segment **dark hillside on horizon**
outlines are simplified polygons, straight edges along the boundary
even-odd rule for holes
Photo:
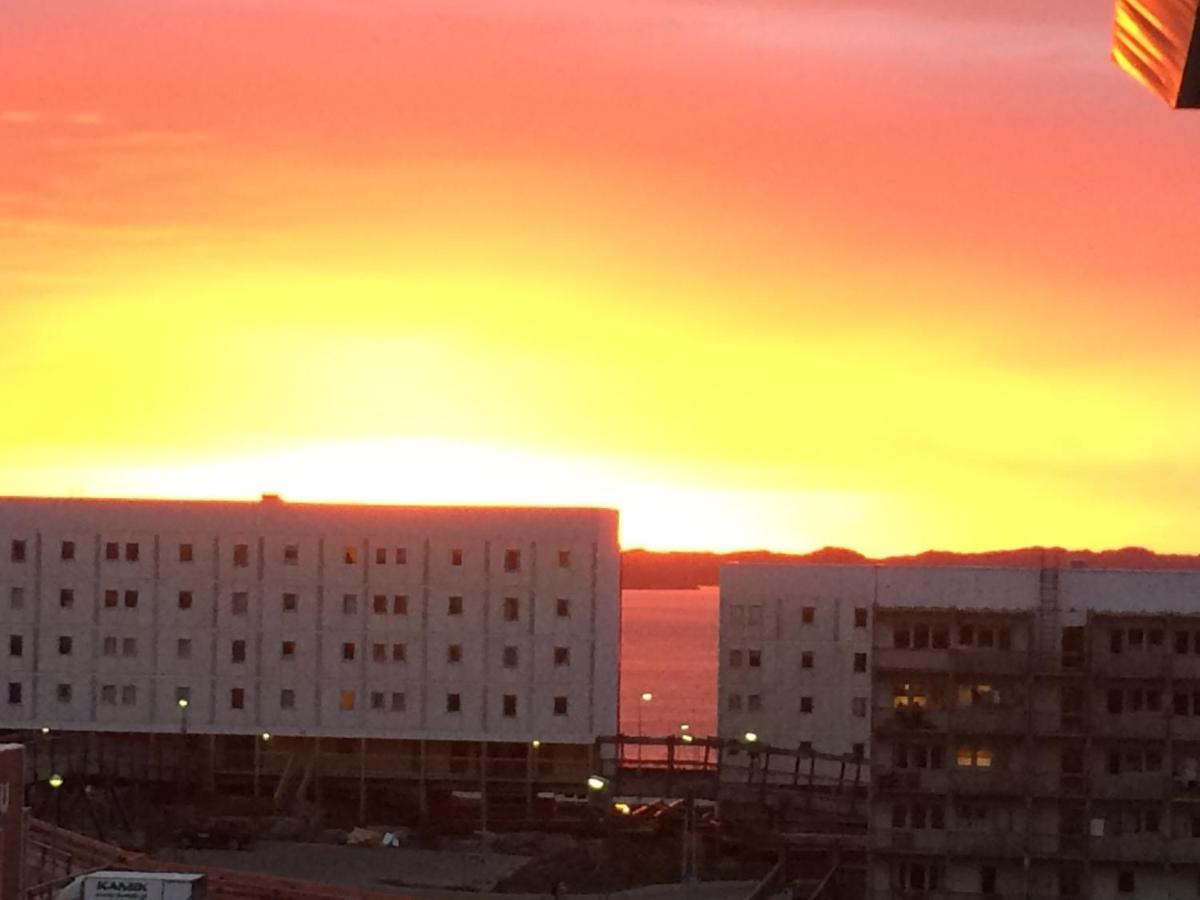
[[[1044,564],[1093,568],[1132,569],[1200,569],[1200,555],[1159,554],[1138,546],[1099,551],[1033,547],[1019,549],[966,553],[933,550],[914,555],[871,558],[850,549],[826,547],[809,554],[785,554],[766,551],[740,551],[722,554],[707,552],[658,552],[636,549],[622,551],[623,587],[627,589],[685,589],[717,584],[719,568],[724,563],[749,562],[803,565],[830,564],[882,564],[902,566],[962,566],[1039,567]]]

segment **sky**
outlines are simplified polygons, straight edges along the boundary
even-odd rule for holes
[[[387,0],[359,5],[333,0],[5,0],[0,30],[0,495],[254,497],[401,503],[540,503],[619,507],[625,547],[806,550],[833,544],[876,554],[1054,544],[1196,552],[1200,496],[1200,254],[1198,250],[1200,114],[1173,112],[1109,61],[1111,5],[1105,0],[838,0]]]

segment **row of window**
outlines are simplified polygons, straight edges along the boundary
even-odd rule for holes
[[[761,694],[754,693],[745,695],[733,693],[727,695],[726,708],[728,712],[760,712],[763,707],[763,698]],[[865,718],[868,710],[868,697],[854,697],[851,703],[851,715],[857,718]],[[813,696],[805,695],[799,698],[799,713],[807,715],[815,712],[815,701]]]
[[[730,624],[737,625],[761,626],[763,622],[763,604],[730,604],[729,609]],[[854,612],[854,628],[867,629],[869,620],[869,610],[865,607],[855,607]],[[816,606],[802,606],[801,611],[801,624],[814,624],[816,620]]]
[[[372,613],[377,614],[407,615],[409,610],[409,596],[402,594],[390,595],[376,594],[372,596]],[[134,589],[125,590],[107,589],[103,593],[103,607],[113,609],[122,606],[133,610],[139,606],[140,592]],[[505,621],[520,621],[521,598],[504,597],[501,615]],[[239,591],[231,594],[231,611],[233,615],[247,615],[249,610],[249,592]],[[342,614],[353,615],[358,613],[359,594],[347,593],[342,596]],[[454,595],[447,598],[447,616],[460,616],[464,614],[464,596]],[[299,594],[285,591],[280,599],[283,612],[297,612],[299,608]],[[184,590],[177,593],[177,607],[181,610],[191,610],[195,604],[194,591]],[[59,606],[63,609],[73,609],[75,605],[75,591],[69,587],[59,590]],[[558,618],[568,618],[571,612],[571,598],[560,597],[555,600],[555,613]],[[24,609],[25,592],[23,587],[12,587],[10,595],[10,608]]]
[[[728,656],[728,663],[731,668],[739,668],[744,665],[750,668],[760,668],[762,664],[762,651],[758,649],[730,649]],[[856,673],[865,673],[868,669],[868,658],[865,652],[853,653],[852,671]],[[815,665],[815,656],[813,651],[801,651],[800,665],[801,669],[813,669]]]
[[[123,559],[129,562],[138,562],[141,557],[141,543],[109,541],[103,546],[103,560],[116,561]],[[408,561],[407,547],[375,547],[373,557],[375,565],[387,565],[389,561],[396,565],[406,565]],[[15,563],[25,563],[29,557],[29,542],[24,539],[12,539],[10,550],[10,560]],[[247,542],[233,545],[232,560],[234,567],[250,567],[251,547]],[[505,572],[518,572],[522,570],[522,550],[506,549],[503,556],[503,567]],[[300,561],[300,543],[284,544],[282,551],[282,562],[287,565],[298,565]],[[190,543],[178,543],[177,560],[187,564],[195,561],[194,545]],[[342,548],[341,558],[345,565],[356,565],[359,560],[359,546],[347,545]],[[64,539],[60,544],[60,560],[71,561],[76,559],[76,542]],[[459,547],[448,550],[448,563],[454,567],[464,566],[465,551]],[[571,551],[560,549],[557,553],[557,568],[568,570],[571,566]]]
[[[938,624],[915,623],[910,625],[896,625],[893,629],[893,647],[900,649],[949,649],[951,644],[951,633],[949,624]],[[991,649],[1010,650],[1012,646],[1012,629],[1006,626],[988,627],[965,624],[959,626],[958,646]]]

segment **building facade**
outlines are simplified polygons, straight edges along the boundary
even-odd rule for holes
[[[388,507],[291,504],[268,496],[258,503],[37,499],[0,499],[0,684],[0,728],[297,736],[584,744],[617,730],[619,619],[619,561],[616,511],[580,509]]]
[[[761,689],[760,721],[744,710],[731,722],[722,706],[722,732],[757,728],[765,739],[791,741],[808,684],[828,685],[836,705],[844,702],[845,649],[814,658],[812,674],[795,668],[786,644],[804,639],[804,626],[818,626],[822,597],[829,614],[869,602],[869,754],[871,767],[869,896],[873,899],[924,897],[1194,897],[1200,894],[1200,572],[1109,571],[1067,568],[1021,569],[796,566],[740,575],[723,571],[722,585],[757,584],[763,607],[763,652],[778,658]],[[853,736],[835,725],[827,741],[814,731],[808,739],[837,751]],[[746,683],[722,655],[722,695]],[[812,619],[768,612],[773,598],[778,608],[816,606]],[[725,655],[739,638],[736,625],[726,640],[726,597],[722,595],[722,650]],[[735,589],[729,606],[750,595]]]

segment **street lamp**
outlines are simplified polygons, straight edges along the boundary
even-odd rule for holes
[[[640,766],[642,759],[642,748],[641,739],[643,735],[642,718],[642,706],[647,703],[653,700],[653,696],[652,692],[647,691],[640,694],[640,700],[637,706],[637,728],[639,741],[637,758]]]
[[[40,729],[43,736],[49,735],[51,730],[49,727],[44,726]]]
[[[746,742],[750,743],[754,743],[758,741],[758,736],[755,732],[749,731],[744,734],[744,738]]]
[[[587,786],[591,791],[598,792],[605,790],[609,784],[609,780],[597,775],[590,775],[586,782]]]
[[[264,742],[268,742],[272,739],[272,735],[268,732],[263,732],[261,735],[261,740]]]

